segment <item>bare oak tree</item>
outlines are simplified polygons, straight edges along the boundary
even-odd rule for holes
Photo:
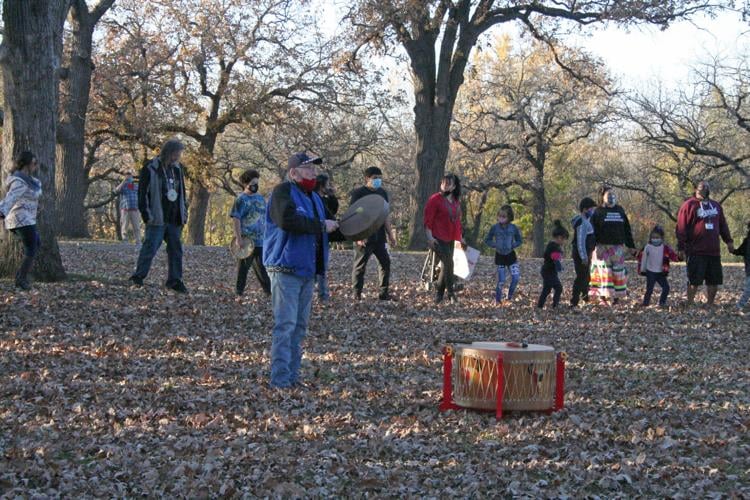
[[[2,165],[0,175],[4,180],[10,172],[16,155],[25,150],[33,151],[40,164],[39,176],[45,190],[40,202],[37,222],[42,244],[32,272],[39,280],[54,281],[66,278],[56,238],[55,179],[55,142],[58,113],[57,85],[59,68],[58,49],[62,42],[62,28],[69,6],[66,0],[4,0],[2,13],[4,26],[3,39],[0,49],[0,66],[3,72],[4,102]],[[0,274],[8,275],[15,271],[20,253],[17,243],[3,230],[0,242]]]

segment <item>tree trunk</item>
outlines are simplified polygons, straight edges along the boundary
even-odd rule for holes
[[[43,244],[35,260],[33,275],[37,280],[54,281],[65,279],[65,274],[55,234],[56,223],[55,200],[55,143],[57,120],[57,87],[58,59],[55,55],[56,37],[61,36],[61,27],[56,27],[58,10],[62,2],[47,0],[33,0],[21,1],[3,0],[4,30],[0,58],[3,74],[4,96],[4,113],[2,163],[1,173],[4,180],[10,172],[15,158],[21,151],[30,150],[36,155],[40,166],[38,176],[43,183],[44,194],[40,200],[37,224]],[[7,237],[2,240],[0,251],[0,261],[6,261],[1,267],[6,275],[16,270],[10,255],[17,255],[18,246]]]
[[[59,236],[70,238],[88,238],[89,234],[87,223],[88,211],[84,208],[84,204],[88,189],[88,182],[86,173],[83,167],[83,134],[78,137],[71,137],[57,147],[57,173],[56,177],[57,195],[57,205],[59,224],[57,230]]]
[[[480,200],[472,221],[473,225],[471,230],[465,238],[468,244],[476,248],[478,248],[481,242],[481,237],[479,233],[481,228],[481,218],[483,214],[483,210],[488,198],[489,192],[489,188],[481,192]]]
[[[530,191],[531,197],[532,230],[533,252],[533,257],[543,257],[546,244],[545,241],[545,226],[546,204],[546,199],[543,174],[537,174],[534,184],[534,188]]]
[[[72,10],[71,20],[73,28],[72,46],[70,52],[68,77],[61,80],[61,114],[58,132],[57,196],[60,224],[58,228],[58,235],[74,238],[88,237],[87,212],[84,206],[88,188],[88,173],[84,165],[85,133],[86,118],[90,95],[91,80],[94,67],[92,60],[93,34],[96,24],[112,2],[101,2],[95,12],[89,13],[85,2],[76,2]]]
[[[424,230],[423,212],[427,201],[431,195],[438,191],[441,179],[445,172],[445,164],[448,157],[450,125],[452,113],[447,103],[433,105],[427,90],[422,91],[420,87],[416,87],[415,93],[416,103],[414,107],[415,117],[414,127],[417,141],[416,150],[416,185],[412,194],[411,205],[412,214],[409,227],[409,249],[417,250],[426,248],[426,236]]]
[[[194,245],[205,245],[205,224],[207,216],[210,197],[210,193],[207,188],[198,182],[192,184],[188,198],[189,202],[188,235],[186,243]]]

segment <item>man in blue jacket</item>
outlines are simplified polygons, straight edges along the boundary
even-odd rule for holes
[[[316,274],[321,276],[326,272],[328,256],[327,234],[338,228],[338,222],[325,219],[325,211],[321,198],[314,191],[316,184],[316,165],[322,163],[321,159],[301,152],[289,156],[287,181],[276,186],[271,195],[266,213],[266,230],[264,240],[264,263],[270,278],[274,322],[271,355],[271,386],[278,388],[288,388],[298,384],[302,352],[301,343],[307,331]]]

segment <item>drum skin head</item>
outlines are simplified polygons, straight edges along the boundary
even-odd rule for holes
[[[349,207],[340,218],[340,231],[349,240],[356,241],[365,239],[376,232],[385,222],[389,213],[389,205],[384,198],[377,194],[363,196]]]
[[[230,252],[236,260],[242,260],[250,256],[254,249],[254,243],[252,239],[243,237],[241,239],[241,246],[238,252],[235,246],[235,238],[232,238],[229,247]]]

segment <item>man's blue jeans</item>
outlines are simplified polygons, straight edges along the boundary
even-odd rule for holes
[[[171,224],[159,225],[147,225],[146,228],[144,241],[141,247],[137,263],[136,269],[133,276],[142,280],[148,275],[152,262],[161,245],[162,241],[167,243],[168,271],[167,286],[172,286],[182,281],[183,273],[182,265],[183,253],[181,238],[182,226]]]
[[[302,353],[301,343],[306,334],[311,307],[315,281],[315,277],[303,278],[287,273],[269,272],[271,283],[271,290],[274,321],[271,352],[271,386],[276,387],[290,387],[298,382]]]

